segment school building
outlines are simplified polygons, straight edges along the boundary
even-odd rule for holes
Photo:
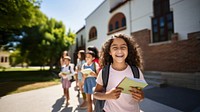
[[[76,62],[76,54],[78,50],[87,48],[87,46],[94,45],[100,50],[103,43],[114,34],[121,33],[133,36],[137,41],[142,49],[143,53],[144,65],[144,72],[146,80],[150,83],[160,86],[161,84],[165,84],[190,88],[196,89],[200,89],[200,6],[200,0],[104,0],[91,14],[86,17],[85,21],[85,25],[80,30],[76,32],[77,36],[76,40],[76,44],[72,46],[69,52],[73,52],[74,60]]]
[[[6,51],[0,51],[0,68],[6,68],[10,67],[9,59],[10,53]]]

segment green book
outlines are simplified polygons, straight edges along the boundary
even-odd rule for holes
[[[89,75],[92,71],[93,73],[92,69],[88,68],[84,69],[83,69],[80,71],[84,74],[85,74]]]
[[[129,91],[131,88],[130,86],[136,87],[142,89],[148,85],[144,80],[133,78],[124,77],[124,79],[119,83],[117,87],[120,87],[124,89],[122,92],[122,93],[131,94]]]
[[[64,75],[65,76],[70,74],[70,72],[61,72],[63,76]]]

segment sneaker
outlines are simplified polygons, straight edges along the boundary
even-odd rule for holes
[[[79,91],[80,90],[78,86],[75,86],[74,89],[75,91]]]
[[[87,105],[85,106],[78,106],[77,108],[78,110],[82,110],[87,109]]]
[[[80,97],[80,93],[79,94],[78,92],[77,97]]]

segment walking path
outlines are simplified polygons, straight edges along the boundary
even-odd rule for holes
[[[63,92],[61,86],[62,85],[58,85],[41,89],[29,91],[11,95],[8,95],[0,98],[0,112],[86,112],[86,110],[77,110],[77,107],[83,99],[76,97],[77,93],[77,91],[74,91],[74,89],[75,83],[72,83],[72,87],[70,89],[70,96],[71,98],[70,103],[71,104],[66,107],[65,104],[65,100],[63,96]],[[149,99],[147,98],[145,98],[143,102],[139,105],[141,105],[141,112],[181,112],[181,111],[176,109]]]

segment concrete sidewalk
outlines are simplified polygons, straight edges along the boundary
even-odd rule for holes
[[[164,87],[163,88],[152,86],[150,86],[144,89],[145,97],[153,102],[153,101],[176,109],[185,112],[200,112],[200,90],[197,90],[180,87],[174,87],[170,86]]]
[[[77,110],[77,106],[82,102],[82,98],[75,97],[77,96],[77,91],[74,91],[74,89],[75,83],[72,83],[72,87],[70,89],[70,96],[71,98],[70,103],[71,104],[66,107],[65,104],[65,98],[61,95],[63,95],[63,93],[61,85],[58,85],[41,89],[26,92],[10,95],[5,96],[1,98],[0,99],[0,112],[86,112],[86,110]],[[145,98],[143,102],[142,101],[140,105],[141,107],[141,112],[181,112],[181,111],[177,109],[166,105],[157,101],[153,101],[153,100],[149,98]],[[154,88],[149,88],[144,91],[152,90]],[[149,94],[161,94],[159,93],[153,93],[153,92]]]

